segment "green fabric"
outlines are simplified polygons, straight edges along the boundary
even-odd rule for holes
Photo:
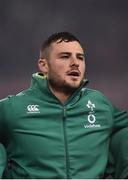
[[[123,128],[125,129],[122,129],[113,135],[111,139],[110,148],[110,157],[109,162],[110,160],[108,168],[109,169],[108,173],[113,175],[111,176],[116,179],[128,179],[128,128]]]
[[[3,172],[5,168],[7,160],[6,156],[6,152],[2,144],[0,142],[0,177],[2,177]]]
[[[128,116],[126,112],[121,112],[116,108],[98,91],[86,88],[82,85],[68,100],[64,105],[55,97],[49,89],[46,78],[40,78],[37,74],[32,76],[32,82],[31,87],[15,96],[9,97],[0,101],[0,139],[7,150],[7,155],[9,163],[4,174],[4,178],[32,178],[53,179],[51,178],[59,179],[74,178],[72,179],[103,178],[104,173],[108,158],[109,142],[110,136],[113,130],[116,130],[128,126]]]

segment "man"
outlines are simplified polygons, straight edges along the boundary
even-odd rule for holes
[[[71,179],[102,178],[105,170],[108,158],[109,142],[112,131],[128,126],[128,114],[125,112],[121,112],[116,108],[98,91],[86,88],[87,81],[85,78],[85,71],[86,67],[85,60],[85,53],[78,39],[73,35],[67,32],[55,33],[47,39],[43,44],[40,51],[40,57],[38,64],[40,72],[33,75],[31,87],[15,96],[9,97],[0,101],[0,139],[7,151],[8,164],[4,174],[4,178],[31,178],[54,179]]]

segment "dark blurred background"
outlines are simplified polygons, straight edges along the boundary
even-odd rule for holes
[[[38,71],[37,64],[39,53],[39,49],[42,42],[44,40],[53,33],[60,31],[68,31],[75,34],[82,42],[83,47],[86,49],[86,58],[87,70],[86,75],[90,82],[89,87],[100,90],[115,104],[122,109],[128,107],[128,73],[127,69],[128,65],[128,0],[55,0],[0,0],[0,98],[3,98],[8,95],[17,93],[29,87],[31,78],[31,74]]]

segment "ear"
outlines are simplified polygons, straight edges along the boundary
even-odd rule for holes
[[[38,67],[41,72],[45,75],[49,74],[48,73],[48,64],[46,59],[39,59],[38,62]]]

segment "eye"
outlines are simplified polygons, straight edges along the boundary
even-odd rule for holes
[[[84,59],[84,56],[78,56],[77,58],[82,61],[84,61],[85,57]]]
[[[68,59],[70,57],[68,55],[64,55],[59,58],[63,59]]]

